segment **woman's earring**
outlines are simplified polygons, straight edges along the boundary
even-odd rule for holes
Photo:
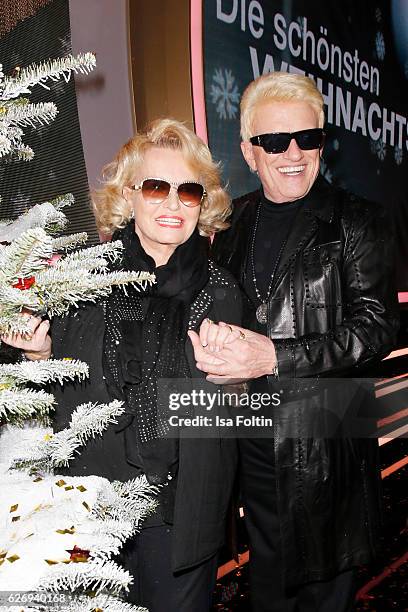
[[[134,210],[132,207],[130,214],[129,219],[134,219]]]

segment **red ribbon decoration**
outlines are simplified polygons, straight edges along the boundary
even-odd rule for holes
[[[26,290],[32,287],[32,286],[35,282],[35,278],[36,277],[32,276],[31,277],[23,278],[18,279],[17,283],[13,284],[13,288],[16,288],[22,290]]]

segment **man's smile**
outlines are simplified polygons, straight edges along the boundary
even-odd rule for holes
[[[299,165],[297,166],[289,166],[279,167],[278,170],[280,173],[285,174],[292,176],[295,176],[303,172],[306,166],[304,165]]]

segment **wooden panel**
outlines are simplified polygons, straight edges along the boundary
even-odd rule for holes
[[[192,97],[191,92],[189,24],[189,0],[129,0],[130,49],[136,120],[137,127],[141,127],[155,118],[169,116],[187,123],[189,127],[193,127]]]

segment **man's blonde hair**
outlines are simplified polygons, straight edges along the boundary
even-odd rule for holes
[[[219,166],[214,162],[207,146],[197,135],[181,122],[168,118],[156,120],[139,132],[121,148],[113,161],[105,166],[102,173],[103,187],[92,192],[92,203],[99,230],[105,234],[111,234],[116,229],[124,227],[132,216],[132,207],[122,195],[123,186],[130,186],[137,168],[142,165],[146,151],[152,147],[157,147],[180,151],[193,171],[197,172],[207,194],[202,204],[198,224],[200,234],[206,236],[229,227],[226,220],[231,210],[230,198],[221,185]]]
[[[324,104],[323,97],[312,79],[298,74],[291,74],[284,72],[273,72],[261,76],[250,83],[244,92],[240,103],[241,113],[241,136],[243,141],[247,141],[254,135],[253,130],[253,123],[257,107],[272,102],[304,102],[310,104],[316,111],[319,121],[319,127],[324,127]]]

